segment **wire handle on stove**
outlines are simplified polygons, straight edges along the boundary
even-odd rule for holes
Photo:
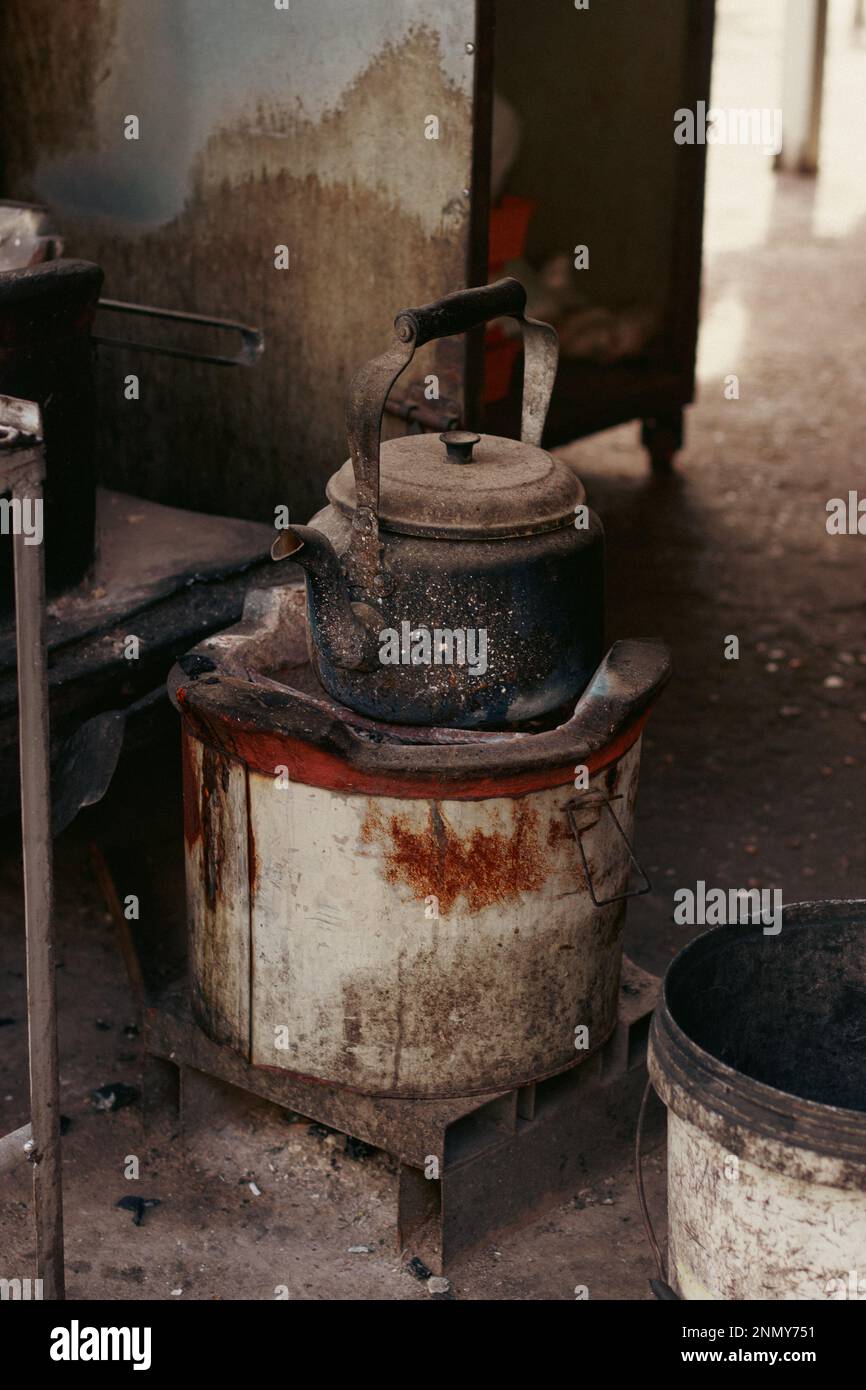
[[[652,885],[646,872],[637,860],[633,846],[614,811],[610,800],[604,799],[574,798],[566,804],[565,811],[581,857],[583,868],[593,903],[597,906],[605,906],[615,902],[642,895],[652,891]],[[618,833],[625,844],[631,864],[643,881],[643,885],[606,898],[599,898],[596,894],[589,865],[582,838],[585,829],[578,826],[575,813],[582,809],[589,808],[597,805],[608,812]]]

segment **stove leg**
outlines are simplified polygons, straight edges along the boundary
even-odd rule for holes
[[[665,412],[643,420],[641,431],[641,443],[648,453],[653,472],[658,475],[669,475],[673,470],[674,455],[682,448],[684,440],[684,413],[682,409]]]
[[[399,1250],[420,1258],[435,1276],[443,1274],[442,1189],[441,1179],[426,1176],[425,1172],[406,1164],[401,1164],[399,1170],[397,1232]]]

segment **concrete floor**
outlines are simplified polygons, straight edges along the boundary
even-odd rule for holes
[[[849,35],[851,4],[832,9],[822,174],[817,182],[774,176],[757,150],[717,147],[711,150],[699,401],[688,416],[688,443],[675,478],[651,480],[631,426],[579,443],[571,450],[608,532],[610,636],[662,636],[673,648],[676,674],[649,726],[638,810],[638,849],[656,882],[656,892],[630,905],[627,945],[641,965],[659,972],[690,934],[672,922],[673,891],[703,878],[709,886],[781,888],[785,900],[866,896],[866,660],[863,538],[826,535],[826,502],[863,484],[866,371],[866,48]],[[244,1122],[220,1120],[186,1152],[170,1125],[144,1136],[137,1107],[97,1115],[88,1102],[92,1086],[136,1077],[136,1040],[123,1032],[134,1014],[108,921],[91,878],[84,848],[96,822],[81,821],[59,844],[58,885],[63,1112],[73,1121],[64,1143],[69,1294],[81,1298],[269,1299],[280,1284],[300,1299],[409,1299],[430,1297],[392,1246],[395,1175],[383,1156],[349,1157],[339,1139],[259,1109]],[[622,1165],[518,1231],[502,1233],[451,1273],[456,1298],[561,1301],[586,1284],[591,1298],[644,1299],[651,1271],[625,1157]],[[723,106],[774,106],[781,1],[721,0],[713,99]],[[16,1126],[26,1115],[24,1002],[16,852],[12,845],[0,866],[0,1021],[0,1133]],[[1,1275],[28,1274],[32,1253],[27,1175],[2,1180]],[[170,883],[177,839],[170,815],[148,850]],[[129,1194],[160,1199],[139,1228],[114,1203]],[[663,1157],[655,1152],[647,1163],[650,1202],[663,1221]],[[722,382],[731,371],[740,377],[740,400],[725,400]],[[128,1154],[140,1158],[139,1182],[123,1179]],[[740,639],[739,661],[723,659],[728,634]],[[142,784],[140,835],[151,834]]]
[[[851,5],[832,5],[822,166],[818,181],[773,175],[759,150],[717,146],[710,150],[698,404],[688,413],[687,444],[679,473],[669,481],[648,482],[629,427],[580,443],[570,450],[607,528],[610,635],[659,635],[672,645],[676,673],[649,727],[640,798],[640,847],[660,890],[630,908],[629,943],[638,963],[658,971],[683,943],[683,930],[671,922],[672,891],[702,878],[709,886],[781,888],[784,901],[866,896],[866,786],[866,555],[862,536],[828,536],[826,503],[857,488],[864,497],[866,346],[866,38],[851,43]],[[760,79],[773,76],[782,7],[727,0],[721,6],[712,101],[723,106],[775,105],[779,96]],[[724,660],[725,637],[739,636],[740,660]],[[738,375],[740,400],[725,400],[724,378]]]

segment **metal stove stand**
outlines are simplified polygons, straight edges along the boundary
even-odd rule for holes
[[[624,959],[617,1027],[605,1046],[582,1062],[546,1079],[508,1091],[447,1100],[383,1100],[249,1064],[236,1053],[209,1040],[191,1018],[185,986],[176,987],[145,1012],[145,1104],[150,1115],[168,1103],[179,1107],[183,1131],[191,1141],[199,1124],[212,1124],[215,1109],[230,1107],[238,1089],[301,1114],[391,1154],[399,1163],[396,1239],[400,1249],[420,1258],[435,1273],[443,1273],[458,1257],[498,1230],[604,1175],[630,1151],[646,1075],[646,1041],[660,981]],[[650,1123],[661,1122],[654,1111]]]

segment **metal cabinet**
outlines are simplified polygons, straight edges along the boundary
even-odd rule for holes
[[[498,99],[506,101],[518,126],[514,156],[500,191],[527,200],[532,209],[526,236],[525,260],[538,277],[537,307],[540,317],[552,316],[561,336],[560,370],[548,420],[547,443],[559,443],[635,418],[644,422],[644,440],[656,465],[664,468],[681,441],[683,408],[693,397],[700,275],[705,146],[675,143],[675,111],[708,99],[714,10],[713,0],[624,0],[579,8],[570,0],[529,7],[517,0],[496,0],[492,79]],[[511,433],[516,422],[517,382],[505,398],[487,409],[488,428]]]

